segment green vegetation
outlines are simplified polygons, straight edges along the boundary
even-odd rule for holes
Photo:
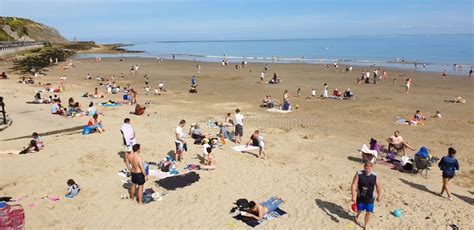
[[[55,43],[63,43],[68,41],[58,33],[60,32],[55,29],[28,19],[21,18],[15,17],[0,17],[0,41],[15,41],[19,40],[36,41],[47,41]],[[4,26],[8,26],[11,31],[2,29]]]
[[[12,70],[17,71],[23,73],[27,73],[34,74],[35,71],[40,71],[45,68],[51,65],[50,58],[54,60],[58,57],[58,61],[64,61],[68,58],[75,54],[75,51],[70,50],[57,47],[48,46],[40,49],[38,51],[28,55],[26,57],[19,59],[13,61],[14,67],[13,65]]]
[[[0,28],[0,41],[12,41],[15,40],[4,31]]]

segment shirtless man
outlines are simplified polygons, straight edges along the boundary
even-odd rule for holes
[[[205,160],[204,164],[200,164],[200,169],[205,170],[213,170],[216,168],[215,163],[215,157],[213,153],[212,152],[212,146],[211,148],[208,144],[209,147],[205,147],[207,148],[204,150],[206,154],[205,155]]]
[[[138,192],[137,196],[137,200],[139,204],[143,204],[143,199],[144,183],[149,179],[145,172],[142,159],[138,155],[140,151],[140,144],[135,144],[132,148],[133,152],[127,155],[126,156],[126,163],[128,160],[127,169],[131,172],[132,186],[130,192],[130,199],[134,201],[135,193]]]
[[[412,146],[408,145],[408,143],[404,141],[402,137],[399,135],[399,131],[396,131],[395,130],[394,135],[387,139],[388,144],[389,142],[388,149],[389,153],[391,149],[391,148],[395,148],[397,150],[402,150],[404,154],[405,147],[406,148],[408,148],[412,150],[413,151],[415,150]]]
[[[254,201],[249,202],[249,208],[250,206],[249,212],[242,212],[243,217],[244,216],[249,217],[256,219],[258,221],[263,219],[264,215],[271,212],[275,210],[284,202],[281,197],[277,196],[273,196],[268,200],[262,203],[257,203]]]

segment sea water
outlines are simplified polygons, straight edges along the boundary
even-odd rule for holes
[[[372,65],[390,67],[415,69],[421,71],[433,71],[440,72],[445,69],[449,72],[466,75],[474,63],[474,34],[466,35],[405,35],[358,37],[302,39],[268,40],[240,40],[190,41],[132,41],[130,46],[125,46],[126,49],[136,51],[144,51],[140,54],[130,54],[122,56],[131,56],[152,57],[168,59],[205,61],[214,62],[219,62],[225,59],[232,63],[238,63],[244,60],[248,62],[275,63],[275,62],[286,63],[333,64],[337,62],[342,68],[341,64],[367,66]]]

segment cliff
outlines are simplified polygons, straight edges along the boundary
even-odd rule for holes
[[[0,41],[47,41],[53,43],[65,43],[69,41],[61,35],[57,30],[51,27],[45,25],[28,19],[13,17],[0,17]]]

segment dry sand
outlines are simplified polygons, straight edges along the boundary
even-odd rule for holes
[[[383,201],[378,203],[369,227],[375,229],[446,229],[448,224],[455,224],[463,229],[473,229],[474,173],[473,141],[474,127],[474,80],[463,77],[449,77],[444,81],[439,74],[388,70],[388,81],[367,85],[354,83],[362,69],[357,67],[350,73],[337,72],[331,68],[325,69],[319,65],[295,64],[271,64],[266,80],[276,71],[284,81],[279,85],[260,84],[258,79],[263,64],[252,64],[240,71],[234,70],[233,65],[222,67],[217,63],[201,63],[198,94],[188,94],[191,76],[196,73],[195,62],[167,61],[160,63],[153,59],[129,59],[122,62],[117,59],[104,59],[98,64],[85,59],[74,60],[78,67],[67,70],[52,68],[39,81],[58,85],[60,76],[67,75],[66,91],[60,94],[62,101],[74,97],[85,109],[90,99],[80,97],[83,92],[92,92],[98,85],[97,80],[83,80],[86,74],[105,76],[125,74],[125,78],[115,78],[121,87],[129,83],[139,89],[139,103],[151,102],[145,116],[130,115],[132,107],[128,105],[114,108],[98,108],[106,130],[103,134],[81,135],[79,131],[44,136],[46,148],[39,153],[24,155],[0,155],[0,196],[28,196],[20,202],[26,209],[26,229],[104,229],[247,229],[243,223],[233,220],[229,212],[233,202],[240,197],[262,201],[274,194],[279,194],[288,201],[280,207],[289,214],[258,227],[262,229],[361,229],[353,221],[350,212],[350,182],[356,171],[362,169],[357,150],[372,137],[382,142],[396,130],[415,148],[427,146],[433,155],[440,157],[446,154],[448,146],[455,146],[461,169],[450,185],[455,200],[449,201],[436,195],[441,186],[441,173],[435,165],[427,177],[399,172],[379,164],[374,167],[382,186]],[[245,140],[256,129],[260,129],[266,141],[268,160],[260,160],[250,154],[234,152],[229,148],[235,145],[231,142],[216,151],[217,169],[211,172],[199,171],[200,180],[190,186],[171,191],[163,200],[142,206],[120,198],[126,191],[117,172],[125,166],[118,153],[123,150],[119,129],[124,118],[129,117],[142,147],[141,155],[145,160],[158,161],[174,149],[174,129],[180,119],[200,123],[205,131],[215,133],[218,129],[204,128],[208,119],[223,121],[225,113],[232,112],[239,107],[245,117]],[[41,87],[15,83],[20,75],[12,75],[10,80],[0,80],[0,91],[6,102],[6,109],[13,122],[12,126],[0,133],[0,140],[28,136],[34,131],[42,133],[69,128],[86,124],[88,118],[66,118],[50,115],[50,105],[29,105],[24,102],[33,99],[34,90]],[[280,101],[285,88],[293,94],[291,101],[301,107],[289,114],[269,113],[258,107],[264,95],[269,94]],[[330,92],[335,88],[342,90],[350,87],[356,95],[353,101],[306,99],[313,87],[320,95],[324,81],[328,83]],[[442,113],[443,119],[428,119],[425,126],[411,127],[394,123],[396,116],[410,118],[418,108],[427,116],[433,115],[437,109]],[[164,80],[168,91],[164,96],[144,95],[144,73],[149,75],[153,91],[160,80]],[[76,199],[63,199],[68,178],[73,178],[83,189]],[[28,141],[29,137],[1,142],[0,150],[19,149]],[[191,144],[184,163],[199,163],[197,155],[202,148]],[[410,95],[404,95],[403,82],[408,75],[414,80]],[[467,101],[466,105],[443,102],[461,94]],[[47,194],[62,196],[58,203],[39,200]],[[128,71],[133,64],[140,64],[139,75],[130,76]],[[395,218],[389,213],[398,208],[403,210],[403,218]],[[144,187],[164,191],[154,185],[155,179],[151,177]],[[92,101],[119,100],[121,95],[107,95],[106,99]],[[297,88],[302,88],[302,97],[294,97]],[[2,70],[11,64],[3,62],[0,66]],[[181,173],[185,172],[183,163],[178,166]],[[27,206],[33,203],[39,204],[31,209]],[[397,78],[396,84],[391,83],[393,78]]]

